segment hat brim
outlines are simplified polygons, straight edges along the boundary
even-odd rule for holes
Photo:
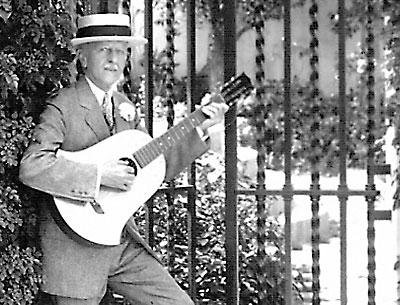
[[[87,43],[103,41],[119,41],[126,42],[131,46],[138,46],[143,45],[147,43],[147,39],[143,37],[139,36],[94,36],[90,37],[74,38],[71,41],[72,46],[75,47]]]

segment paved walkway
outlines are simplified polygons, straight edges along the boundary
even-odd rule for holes
[[[367,256],[367,218],[365,201],[361,198],[355,199],[348,201],[348,219],[347,252],[348,259],[347,268],[347,288],[348,305],[368,305]],[[375,224],[376,232],[376,276],[377,280],[376,285],[376,305],[395,305],[397,276],[393,268],[396,260],[396,248],[395,229],[394,222],[388,221],[380,221]],[[321,259],[320,258],[321,270],[321,304],[330,305],[340,304],[340,242],[339,238],[332,238],[329,243],[320,245]],[[310,245],[305,245],[301,251],[293,251],[293,265],[298,266],[305,264],[311,265],[311,249]]]
[[[368,305],[367,234],[367,204],[364,197],[350,197],[347,204],[347,305]],[[376,237],[375,245],[376,253],[376,305],[396,305],[397,274],[394,270],[397,253],[400,253],[400,240],[400,224],[396,225],[395,217],[393,221],[375,221]],[[321,257],[320,261],[321,275],[320,279],[322,304],[327,305],[333,305],[340,304],[340,240],[336,238],[331,238],[328,243],[320,245]],[[392,184],[394,173],[392,179],[389,175],[385,177],[379,176],[375,177],[376,188],[382,193],[376,204],[376,209],[391,210],[393,206],[393,200],[394,188]],[[257,152],[245,147],[238,147],[239,169],[240,174],[255,178],[257,169],[255,160]],[[311,218],[310,200],[308,196],[295,196],[293,200],[292,223],[300,223]],[[324,214],[329,215],[329,219],[340,221],[339,201],[336,196],[323,196],[320,200],[320,216]],[[366,170],[347,169],[347,183],[350,190],[364,190],[367,182]],[[294,266],[311,265],[311,249],[309,244],[305,244],[302,251],[292,251],[292,262]],[[267,189],[282,189],[285,182],[284,172],[266,170],[267,181],[266,185]],[[393,127],[388,134],[386,151],[387,163],[392,165],[393,171],[398,163],[396,150],[390,145],[394,136]],[[294,188],[306,190],[310,188],[310,174],[292,174],[292,183]],[[339,182],[339,177],[331,177],[321,176],[320,185],[323,190],[337,189]],[[276,206],[272,207],[271,211],[280,217],[280,221],[284,225],[283,208],[283,202],[278,200]],[[298,235],[294,231],[295,241],[292,235],[292,245],[302,245],[305,241],[309,241],[311,237]]]

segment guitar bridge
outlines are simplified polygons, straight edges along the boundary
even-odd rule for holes
[[[101,207],[99,203],[98,203],[94,200],[89,202],[91,203],[90,204],[94,210],[97,214],[105,214],[105,213]]]

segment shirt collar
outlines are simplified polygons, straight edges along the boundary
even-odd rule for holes
[[[89,78],[85,76],[86,79],[92,92],[95,96],[100,106],[102,105],[104,98],[104,97],[107,92],[109,96],[112,96],[113,93],[115,88],[115,85],[112,86],[110,90],[106,92],[94,84]]]

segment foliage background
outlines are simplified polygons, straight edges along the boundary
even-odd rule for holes
[[[0,263],[2,267],[0,273],[0,304],[31,304],[37,294],[41,279],[40,272],[40,251],[37,246],[37,238],[36,231],[37,217],[34,197],[30,196],[29,191],[18,183],[18,162],[30,139],[32,127],[42,109],[45,98],[55,94],[60,87],[69,84],[69,73],[68,66],[72,59],[69,40],[72,36],[71,14],[65,10],[61,1],[1,1],[3,15],[0,24],[0,177]]]

